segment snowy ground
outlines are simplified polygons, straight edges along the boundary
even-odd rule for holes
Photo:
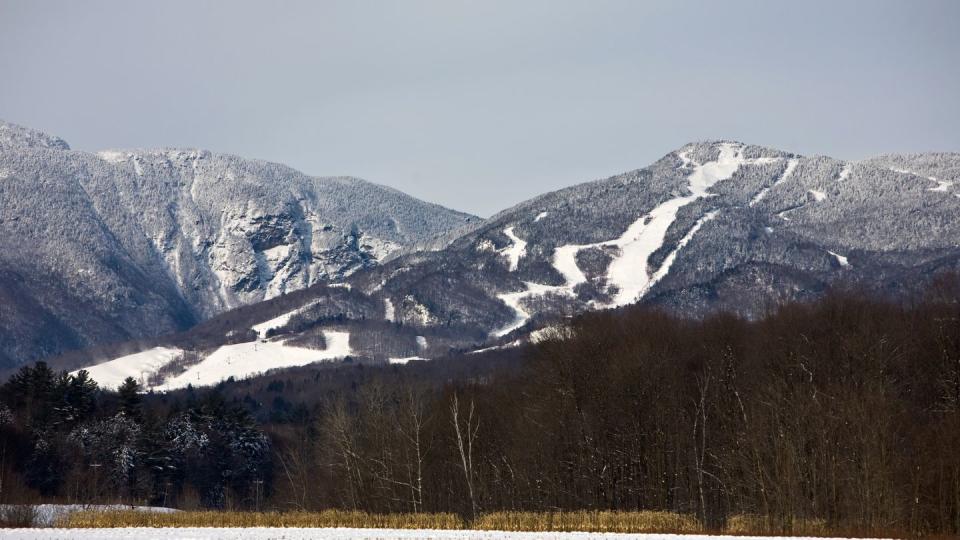
[[[182,350],[175,348],[157,347],[137,353],[120,357],[107,362],[84,368],[92,379],[96,381],[101,388],[117,389],[127,377],[132,377],[146,387],[147,377],[160,369],[181,354]],[[74,371],[74,375],[78,372]]]
[[[327,348],[323,350],[286,346],[282,342],[270,341],[258,341],[229,345],[221,347],[198,363],[189,367],[185,372],[164,381],[162,385],[154,388],[159,391],[167,391],[186,387],[191,384],[195,386],[213,385],[229,377],[241,379],[256,375],[271,369],[301,366],[324,360],[329,360],[346,357],[351,354],[348,332],[324,331]]]
[[[512,241],[511,245],[501,250],[508,259],[509,265],[509,270],[512,272],[517,270],[520,258],[526,254],[526,250],[527,242],[526,242],[515,235],[513,226],[503,229],[503,233]]]
[[[224,540],[246,539],[259,540],[300,540],[313,539],[336,540],[406,540],[410,539],[435,540],[530,540],[548,538],[571,540],[597,540],[604,539],[627,540],[775,540],[786,537],[716,536],[698,535],[583,533],[562,533],[478,531],[402,530],[391,529],[311,528],[292,529],[274,528],[118,528],[114,529],[20,529],[0,530],[0,538],[26,540],[48,539],[52,540],[169,539]],[[797,540],[804,537],[789,537]]]

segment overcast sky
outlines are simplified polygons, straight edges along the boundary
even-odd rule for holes
[[[75,149],[174,146],[203,148],[281,162],[311,174],[359,176],[444,205],[485,216],[544,191],[639,168],[689,141],[722,138],[854,160],[879,153],[960,149],[960,1],[662,1],[361,1],[264,2],[0,0],[0,118],[63,136]]]

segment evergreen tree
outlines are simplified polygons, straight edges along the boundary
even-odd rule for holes
[[[142,397],[140,394],[141,385],[132,377],[127,377],[118,389],[118,395],[120,402],[120,411],[138,423],[142,421]]]

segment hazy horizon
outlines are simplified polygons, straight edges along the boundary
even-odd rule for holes
[[[589,2],[291,2],[280,5],[246,2],[87,2],[0,0],[0,118],[63,137],[76,149],[195,147],[284,163],[311,175],[355,175],[458,210],[486,216],[540,193],[642,167],[690,140],[731,139],[804,153],[856,160],[884,153],[960,150],[960,38],[953,28],[960,19],[960,3],[947,1],[903,2]]]

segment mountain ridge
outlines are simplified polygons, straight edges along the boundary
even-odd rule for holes
[[[0,245],[1,297],[8,300],[8,308],[0,312],[0,364],[14,364],[78,347],[181,330],[222,311],[300,288],[321,280],[338,279],[359,269],[375,265],[406,245],[428,240],[479,218],[413,198],[396,190],[351,177],[312,177],[280,164],[199,150],[167,149],[133,151],[108,150],[97,154],[72,150],[63,139],[14,124],[0,123]]]
[[[726,141],[686,144],[645,168],[565,188],[527,200],[472,226],[438,251],[407,253],[344,278],[344,289],[311,291],[297,303],[265,309],[257,321],[256,312],[226,331],[237,337],[247,333],[251,349],[259,339],[296,348],[306,340],[349,334],[349,357],[366,361],[403,363],[412,359],[434,358],[457,351],[509,346],[542,336],[542,329],[582,311],[615,308],[638,302],[688,317],[702,317],[721,310],[756,319],[783,302],[818,298],[833,287],[859,286],[887,298],[909,299],[941,272],[960,270],[960,197],[955,189],[902,170],[930,160],[922,172],[947,177],[960,162],[960,154],[902,157],[897,161],[851,162]],[[200,362],[187,367],[193,375],[208,374],[210,385],[229,370]],[[282,347],[252,361],[266,370],[282,359]],[[211,347],[218,348],[216,331],[210,329]]]

